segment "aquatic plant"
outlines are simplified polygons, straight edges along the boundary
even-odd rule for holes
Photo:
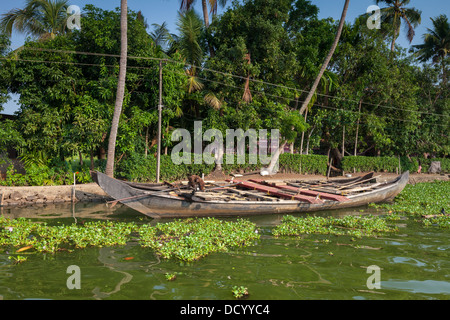
[[[176,278],[176,274],[174,273],[166,273],[165,276],[166,280],[171,281],[175,280]]]
[[[426,226],[436,226],[442,228],[450,228],[450,215],[439,215],[437,216],[424,219],[423,219],[422,223]]]
[[[251,245],[260,236],[256,232],[256,225],[247,220],[229,221],[223,221],[211,218],[179,220],[167,223],[158,223],[155,227],[148,224],[139,225],[132,223],[105,221],[92,221],[82,224],[60,225],[52,226],[45,223],[38,223],[22,218],[10,219],[0,216],[0,246],[22,247],[39,252],[45,252],[54,253],[61,250],[71,250],[93,246],[97,247],[123,245],[137,237],[141,246],[152,248],[156,253],[164,258],[175,258],[185,261],[195,261],[213,252],[227,251],[230,247],[241,247]]]
[[[367,216],[346,216],[342,218],[309,216],[305,217],[295,217],[288,215],[283,217],[281,225],[276,226],[272,232],[274,236],[278,237],[283,236],[299,236],[307,234],[322,234],[343,235],[347,235],[358,238],[365,236],[375,236],[381,233],[397,231],[397,228],[388,226],[387,221],[381,218],[369,215]]]
[[[241,247],[250,245],[260,236],[255,231],[257,226],[247,220],[240,219],[234,222],[230,221],[224,221],[213,218],[204,218],[200,219],[192,219],[178,220],[168,223],[159,223],[154,227],[142,226],[139,231],[141,246],[153,248],[162,258],[176,258],[185,261],[195,261],[213,252],[225,252],[231,247]]]
[[[25,257],[18,255],[17,257],[11,256],[8,257],[8,259],[13,260],[14,264],[19,264],[27,260],[27,257]]]
[[[241,299],[246,297],[249,295],[248,288],[247,288],[243,286],[233,286],[232,291],[233,296],[237,299]]]
[[[401,193],[394,199],[393,203],[374,204],[370,204],[371,207],[387,210],[396,213],[400,213],[408,215],[422,215],[439,214],[443,211],[448,213],[450,210],[450,181],[436,181],[434,182],[428,182],[418,183],[414,185],[407,185]]]

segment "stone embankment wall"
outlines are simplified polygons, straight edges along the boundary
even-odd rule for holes
[[[47,204],[69,202],[76,201],[74,202],[82,201],[87,202],[112,200],[96,183],[91,183],[87,184],[76,185],[75,189],[75,193],[73,193],[73,186],[65,186],[17,187],[6,187],[0,186],[0,206],[16,206],[40,204]]]

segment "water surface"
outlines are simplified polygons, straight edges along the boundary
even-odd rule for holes
[[[73,252],[60,252],[56,254],[20,253],[28,259],[23,264],[15,265],[7,258],[13,253],[0,248],[0,299],[115,299],[182,300],[234,299],[231,292],[233,286],[246,286],[250,294],[249,299],[267,300],[332,299],[358,300],[365,299],[450,299],[450,261],[448,253],[450,245],[450,230],[423,226],[413,219],[406,219],[392,223],[399,225],[399,232],[375,238],[353,239],[347,236],[307,235],[300,238],[276,238],[271,235],[272,228],[279,224],[283,215],[249,217],[257,225],[261,238],[252,246],[225,253],[214,253],[194,263],[160,259],[151,249],[140,247],[138,243],[129,242],[126,246],[78,249]],[[1,209],[3,215],[13,218],[22,216],[52,223],[70,223],[90,219],[108,219],[142,223],[156,223],[120,205],[108,209],[103,203],[91,204],[78,203],[74,205],[61,204],[48,208]],[[68,289],[66,280],[72,275],[66,271],[71,264],[80,267],[80,289]],[[378,266],[380,270],[380,289],[368,287],[367,280],[372,274],[367,272],[367,266]],[[319,213],[325,215],[341,216],[348,214],[358,215],[373,212],[366,208],[358,208]],[[166,279],[166,273],[177,274],[173,282]]]

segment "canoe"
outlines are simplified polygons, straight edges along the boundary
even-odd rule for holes
[[[115,179],[99,172],[91,172],[93,179],[113,200],[112,204],[121,203],[145,215],[156,219],[161,218],[236,216],[271,214],[286,214],[357,207],[372,203],[390,201],[404,189],[409,179],[408,171],[390,181],[378,182],[372,174],[357,178],[320,181],[315,182],[289,181],[278,183],[260,180],[243,181],[235,179],[224,182],[220,184],[207,183],[204,191],[194,190],[185,184],[136,184]]]

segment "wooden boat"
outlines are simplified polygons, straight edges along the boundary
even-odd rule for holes
[[[114,199],[110,204],[114,205],[119,202],[143,214],[153,218],[158,218],[224,216],[240,216],[270,214],[285,214],[354,207],[391,200],[404,189],[409,179],[409,172],[404,173],[391,181],[385,182],[377,182],[373,173],[356,178],[318,181],[286,181],[277,183],[263,180],[251,180],[245,181],[234,179],[225,182],[221,184],[207,183],[204,191],[196,190],[187,185],[166,183],[156,184],[131,183],[111,178],[101,172],[92,172],[93,179],[106,193]]]

